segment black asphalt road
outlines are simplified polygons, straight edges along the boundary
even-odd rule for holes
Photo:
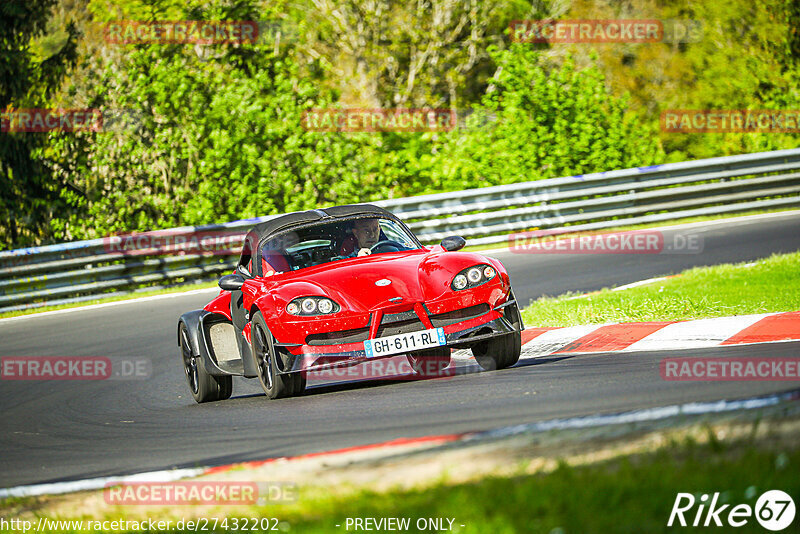
[[[667,353],[663,352],[542,358],[524,361],[513,369],[489,373],[467,373],[449,379],[395,383],[341,384],[311,388],[303,398],[267,401],[254,381],[234,380],[234,399],[197,406],[189,396],[176,346],[175,325],[179,313],[205,305],[211,294],[172,297],[11,321],[0,321],[0,356],[103,356],[111,358],[149,358],[153,364],[153,376],[149,380],[57,382],[0,381],[0,487],[101,476],[111,476],[165,468],[210,465],[319,451],[406,437],[474,431],[558,417],[577,416],[659,406],[676,403],[743,397],[798,388],[798,382],[700,383],[665,382],[659,377],[658,362],[665,356],[798,356],[800,342]],[[592,290],[677,272],[690,266],[759,259],[775,252],[800,251],[800,213],[733,224],[712,223],[681,231],[702,235],[704,250],[701,254],[619,255],[540,255],[497,254],[509,269],[518,297],[526,301],[543,294]]]

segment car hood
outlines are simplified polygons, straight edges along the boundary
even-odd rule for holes
[[[462,269],[478,263],[486,262],[486,258],[476,254],[451,252],[443,253],[421,250],[405,252],[377,254],[365,257],[337,261],[285,274],[274,280],[276,287],[271,291],[284,304],[297,297],[315,295],[328,296],[344,307],[354,311],[368,311],[397,304],[428,301],[450,292],[450,283],[454,275]],[[401,297],[402,301],[392,300]]]

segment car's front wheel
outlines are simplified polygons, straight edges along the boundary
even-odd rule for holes
[[[269,399],[276,399],[299,394],[306,384],[296,377],[301,373],[281,374],[278,370],[282,370],[285,363],[274,347],[274,340],[260,311],[254,314],[251,326],[251,343],[252,353],[257,369],[259,382]]]
[[[303,394],[306,388],[307,384],[307,378],[304,372],[296,372],[291,375],[294,381],[293,396],[299,396]]]
[[[476,360],[483,369],[488,370],[502,369],[513,366],[518,362],[521,352],[521,332],[524,328],[518,303],[512,289],[509,293],[508,297],[511,302],[504,310],[504,317],[515,331],[511,333],[486,340],[472,347],[472,351]]]
[[[232,393],[232,376],[214,376],[207,373],[200,358],[193,354],[189,340],[188,329],[185,324],[181,323],[180,328],[180,345],[185,373],[191,394],[195,401],[199,403],[229,399]]]
[[[518,362],[521,351],[521,336],[520,332],[515,332],[505,335],[496,337],[483,341],[472,347],[473,355],[480,366],[485,370],[490,370],[503,369],[512,366]]]

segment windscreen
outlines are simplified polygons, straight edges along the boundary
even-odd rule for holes
[[[418,241],[403,225],[391,219],[376,217],[369,217],[316,225],[282,232],[269,240],[262,246],[262,272],[264,276],[302,269],[330,262],[363,257],[376,254],[396,253],[420,248]]]

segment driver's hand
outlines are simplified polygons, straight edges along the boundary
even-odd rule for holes
[[[357,256],[359,257],[372,254],[371,253],[371,250],[368,248],[361,248],[358,253]]]

